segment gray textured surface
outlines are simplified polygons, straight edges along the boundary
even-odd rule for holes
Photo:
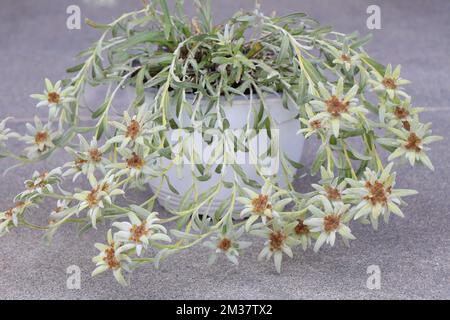
[[[409,201],[405,220],[396,218],[376,232],[367,227],[355,225],[354,232],[358,239],[349,249],[339,244],[334,249],[326,248],[317,254],[298,252],[293,260],[286,261],[282,275],[275,274],[272,264],[256,262],[258,244],[242,259],[240,268],[231,267],[227,262],[210,267],[206,265],[207,253],[199,247],[173,257],[158,271],[149,266],[136,272],[130,288],[121,288],[108,273],[91,280],[89,275],[93,267],[90,259],[96,253],[93,242],[104,241],[105,227],[78,239],[70,228],[66,228],[57,235],[52,247],[45,247],[38,232],[19,229],[0,239],[0,299],[27,298],[39,299],[48,298],[100,299],[129,298],[160,299],[186,298],[201,299],[283,299],[314,298],[345,299],[352,298],[373,299],[450,298],[450,223],[448,207],[448,181],[450,177],[449,140],[434,145],[431,155],[436,167],[436,174],[421,168],[413,171],[401,169],[398,182],[400,186],[419,189],[421,193]],[[436,133],[446,136],[450,115],[448,111],[450,94],[450,18],[450,1],[443,0],[421,1],[417,0],[377,1],[322,0],[268,0],[261,1],[267,13],[275,9],[282,13],[298,10],[307,12],[325,24],[332,24],[338,31],[367,33],[365,12],[368,4],[378,4],[382,7],[383,29],[374,33],[375,37],[368,49],[372,55],[383,62],[402,63],[405,77],[413,81],[410,90],[416,104],[427,106],[429,111],[423,115],[426,121],[433,121]],[[34,104],[27,95],[41,90],[44,75],[54,79],[62,76],[66,67],[75,63],[73,56],[97,37],[97,33],[85,27],[80,31],[68,31],[65,27],[65,10],[68,4],[80,4],[83,15],[102,21],[107,21],[122,11],[139,6],[139,0],[119,1],[112,7],[96,7],[76,0],[1,0],[0,8],[0,118],[10,115],[18,117],[16,128],[20,128],[25,120],[35,112]],[[21,182],[31,174],[33,168],[22,168],[0,178],[0,208],[8,208],[11,200],[21,189]],[[74,263],[82,268],[82,289],[77,291],[66,290],[66,268]],[[371,291],[366,288],[366,268],[372,264],[379,265],[382,271],[382,290]],[[216,14],[224,16],[241,7],[251,7],[252,1],[236,1],[214,0]],[[314,151],[312,145],[306,147],[304,162],[310,162]],[[38,222],[45,216],[48,208],[44,208],[35,215]],[[42,165],[48,169],[59,161],[53,159]],[[11,162],[2,161],[0,167],[5,169]],[[138,194],[137,198],[142,199],[146,194]]]

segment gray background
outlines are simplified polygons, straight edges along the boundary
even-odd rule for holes
[[[41,299],[50,298],[97,299],[132,298],[155,299],[351,299],[446,299],[450,298],[450,235],[448,203],[449,155],[449,141],[434,144],[431,154],[436,168],[435,174],[418,166],[415,170],[401,169],[399,173],[398,186],[419,189],[421,193],[410,199],[405,219],[394,218],[389,225],[383,225],[377,233],[368,227],[352,225],[357,238],[348,249],[339,243],[334,249],[326,247],[317,254],[297,251],[294,260],[285,260],[282,275],[276,274],[272,263],[257,262],[256,257],[260,249],[257,242],[241,260],[241,265],[238,269],[224,261],[211,267],[206,265],[208,254],[201,246],[172,257],[159,271],[150,266],[144,267],[133,275],[131,288],[123,288],[115,283],[110,273],[91,279],[90,274],[94,267],[90,260],[97,252],[92,243],[104,241],[106,228],[102,227],[96,232],[90,232],[79,239],[71,228],[62,229],[50,247],[43,246],[40,232],[19,229],[0,239],[0,299]],[[423,1],[417,0],[376,1],[359,0],[261,0],[264,12],[276,10],[280,13],[303,11],[341,32],[359,31],[366,35],[366,7],[371,4],[379,4],[382,11],[382,30],[373,31],[374,39],[366,49],[377,59],[384,63],[402,64],[404,77],[413,81],[409,88],[415,105],[426,106],[423,121],[433,121],[436,133],[445,136],[450,118],[450,78],[450,1],[444,0]],[[125,11],[140,7],[140,0],[121,0],[110,6],[95,6],[92,1],[60,0],[1,0],[0,7],[0,117],[16,116],[13,129],[20,130],[36,111],[28,94],[41,92],[45,75],[53,80],[63,77],[65,68],[75,64],[74,56],[98,37],[98,32],[84,26],[81,31],[68,31],[65,26],[67,16],[64,12],[69,4],[79,4],[83,16],[105,23]],[[22,181],[30,176],[34,168],[19,168],[0,178],[0,208],[5,209],[9,207],[14,196],[22,190]],[[225,17],[240,8],[252,8],[253,1],[214,0],[216,17]],[[66,289],[66,268],[74,264],[80,266],[82,273],[82,290],[72,291]],[[368,265],[379,265],[382,272],[382,286],[380,290],[367,290],[366,284]],[[44,222],[50,206],[44,207],[35,212],[36,221]],[[314,147],[307,144],[303,160],[307,164],[313,160]],[[61,156],[37,167],[47,169],[61,164]],[[310,182],[308,179],[297,184],[303,191]],[[13,162],[1,161],[0,168],[7,168]],[[145,199],[146,193],[134,195],[137,200]]]

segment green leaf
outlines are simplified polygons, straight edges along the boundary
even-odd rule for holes
[[[246,55],[246,57],[250,59],[254,57],[256,55],[263,49],[263,44],[262,46],[261,42],[258,42],[254,43],[251,49]]]
[[[281,46],[280,47],[278,56],[276,62],[278,65],[282,63],[285,60],[289,58],[289,52],[291,43],[289,37],[285,36],[284,36],[281,42]]]
[[[305,166],[300,163],[292,160],[285,155],[285,157],[292,166],[296,169],[303,169],[304,167]]]
[[[305,69],[305,70],[315,84],[316,83],[323,82],[323,83],[327,81],[323,75],[313,66],[309,60],[302,58],[302,62]]]
[[[86,18],[85,21],[86,24],[93,28],[100,29],[105,29],[110,28],[110,25],[99,24],[88,18]]]
[[[222,172],[223,164],[219,164],[215,169],[215,173],[220,174]]]
[[[265,129],[267,130],[267,134],[270,139],[272,138],[271,129],[271,122],[269,117],[267,117],[265,121]]]
[[[167,159],[171,160],[172,158],[172,151],[170,147],[165,147],[167,148],[161,149],[158,151],[159,154]]]
[[[107,114],[105,114],[102,118],[97,127],[96,135],[95,136],[97,140],[100,140],[107,126],[108,120]]]
[[[79,237],[80,237],[85,233],[92,228],[92,226],[91,222],[86,223],[84,226],[82,226],[79,228],[77,233]]]
[[[203,182],[207,181],[211,179],[211,175],[203,175],[198,177],[197,176],[197,180]]]
[[[195,0],[195,1],[202,25],[204,29],[203,32],[207,33],[211,32],[213,28],[212,15],[211,4],[211,0]]]
[[[144,96],[144,81],[147,68],[145,64],[144,66],[142,66],[138,73],[136,77],[136,96],[137,96],[136,100],[140,100],[140,98]]]
[[[164,34],[166,39],[169,40],[170,38],[173,24],[169,8],[166,0],[161,0],[159,1],[162,11],[163,11],[164,29]]]
[[[170,44],[164,37],[164,33],[159,31],[150,31],[146,32],[141,32],[127,38],[127,40],[122,42],[113,48],[118,51],[129,49],[138,45],[142,43],[154,44],[165,45]]]
[[[316,156],[316,158],[311,168],[311,174],[314,176],[319,172],[320,168],[323,164],[325,162],[326,156],[326,151],[324,145],[321,145],[318,150]]]
[[[372,159],[372,157],[371,156],[367,156],[360,153],[354,149],[349,145],[348,148],[348,153],[350,158],[354,160],[362,160],[367,161]]]
[[[384,75],[386,70],[385,66],[368,57],[367,55],[363,55],[365,56],[361,56],[361,60],[362,60],[371,67],[379,73],[380,75]]]
[[[243,181],[244,183],[245,184],[251,187],[256,189],[260,189],[261,188],[261,184],[254,180],[250,179],[250,180]]]
[[[68,130],[62,135],[53,141],[53,142],[56,146],[61,147],[65,146],[71,141],[75,134],[75,128],[71,128]]]
[[[198,238],[198,236],[175,229],[171,229],[170,232],[171,234],[177,238],[187,240],[197,240]]]
[[[169,189],[174,193],[178,195],[180,195],[180,194],[176,188],[171,184],[169,178],[166,176],[165,175],[165,179]]]
[[[98,118],[104,114],[109,104],[109,100],[108,100],[104,102],[96,111],[92,113],[91,117],[94,119]]]
[[[75,133],[86,133],[93,130],[95,128],[91,127],[75,127],[74,129]]]
[[[369,34],[353,42],[350,46],[351,49],[355,49],[354,50],[364,46],[365,45],[372,39],[372,34]]]
[[[85,63],[81,63],[81,64],[75,66],[67,69],[66,70],[67,73],[74,73],[79,71],[84,67]]]

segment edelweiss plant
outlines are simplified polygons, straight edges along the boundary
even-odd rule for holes
[[[130,272],[142,265],[153,262],[157,266],[171,255],[201,243],[211,252],[210,263],[223,253],[234,265],[251,243],[239,239],[263,239],[251,245],[261,250],[260,259],[274,257],[276,269],[280,272],[283,254],[292,257],[300,246],[305,250],[313,244],[315,252],[327,244],[333,246],[337,238],[347,244],[355,238],[351,224],[371,222],[376,229],[381,215],[387,223],[390,213],[403,217],[404,197],[416,194],[413,190],[397,189],[395,168],[406,161],[413,165],[422,164],[433,170],[427,151],[429,144],[441,138],[432,135],[431,124],[421,124],[419,117],[421,109],[413,107],[404,87],[408,82],[400,77],[400,67],[385,67],[371,58],[361,47],[370,39],[335,32],[301,13],[267,17],[257,8],[252,12],[240,11],[222,24],[213,24],[210,1],[195,1],[199,16],[189,21],[184,14],[183,1],[177,1],[171,12],[165,0],[154,0],[141,10],[125,14],[111,23],[102,25],[87,21],[89,25],[102,31],[99,40],[81,53],[82,63],[68,70],[73,76],[55,83],[45,79],[44,93],[32,95],[40,110],[47,109],[48,117],[35,119],[34,124],[27,124],[25,136],[7,128],[9,117],[0,122],[0,157],[15,159],[19,165],[44,161],[58,150],[65,151],[70,161],[48,171],[33,174],[9,208],[0,211],[0,236],[18,227],[28,227],[45,231],[47,241],[65,224],[78,225],[80,234],[100,225],[110,226],[105,244],[95,244],[101,253],[92,260],[98,265],[93,275],[110,270],[121,284],[128,284]],[[232,162],[236,152],[252,153],[245,139],[265,130],[273,145],[263,156],[271,158],[277,151],[275,111],[269,108],[268,97],[279,96],[281,108],[293,113],[298,125],[298,135],[290,137],[291,148],[304,136],[319,143],[315,160],[311,167],[312,174],[321,173],[321,178],[307,195],[297,192],[291,183],[301,165],[279,151],[280,174],[265,174],[258,155],[251,154],[258,179],[251,179],[242,165]],[[200,138],[206,145],[214,146],[211,131],[222,133],[219,140],[225,143],[212,148],[211,159],[229,159],[221,164],[214,161],[198,162],[191,138],[170,139],[170,134],[179,127],[191,133],[201,129]],[[84,93],[88,86],[104,86],[108,88],[104,101],[91,114],[96,124],[81,123],[80,114]],[[237,97],[248,100],[248,109],[242,111],[242,119],[248,119],[239,134],[227,133],[231,125],[226,111]],[[48,214],[48,225],[38,226],[29,221],[32,210],[46,201],[54,201],[54,210]],[[162,192],[165,186],[180,197],[178,208],[155,213],[155,200],[172,197]],[[175,186],[172,169],[180,173],[187,167],[194,182],[183,195]],[[136,188],[145,190],[152,180],[160,186],[142,203],[133,202],[129,196]],[[126,90],[135,94],[122,118],[117,118],[117,97]],[[14,139],[26,143],[22,155],[8,149],[9,141]],[[216,208],[211,205],[222,191],[229,196]],[[63,183],[69,179],[80,185],[72,189]],[[183,165],[183,157],[193,161],[192,165]],[[207,181],[214,185],[205,189],[201,187]],[[389,157],[382,156],[381,150],[387,151]]]

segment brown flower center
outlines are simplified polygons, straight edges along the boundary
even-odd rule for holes
[[[88,162],[87,161],[87,160],[80,158],[76,158],[74,162],[76,167],[81,169],[82,165]]]
[[[270,246],[270,250],[272,251],[276,251],[281,249],[283,245],[286,238],[285,234],[280,231],[276,231],[278,232],[272,232],[269,236]]]
[[[13,214],[13,212],[14,208],[10,208],[6,211],[5,216],[6,220],[10,220],[12,218]]]
[[[340,224],[340,216],[335,214],[330,214],[324,217],[324,230],[328,233],[329,233],[337,229],[339,229],[338,228]]]
[[[262,215],[260,214],[264,214],[264,211],[267,209],[272,209],[272,207],[270,203],[268,203],[268,199],[269,200],[267,195],[260,195],[256,198],[255,198],[252,200],[253,212]]]
[[[105,255],[106,255],[103,259],[107,264],[110,269],[116,269],[120,267],[120,263],[115,256],[115,250],[113,246],[112,246],[105,250]]]
[[[42,132],[38,132],[35,136],[35,143],[38,145],[47,141],[49,137],[48,133],[45,131],[40,131]]]
[[[325,189],[327,196],[329,200],[339,200],[341,199],[341,195],[338,189],[334,188],[330,186],[326,186]]]
[[[108,193],[110,189],[110,187],[108,183],[104,183],[102,187],[102,191]]]
[[[19,209],[23,208],[26,204],[25,202],[21,201],[16,203],[15,208]]]
[[[230,239],[226,238],[224,238],[218,243],[217,248],[218,248],[223,251],[228,251],[231,247],[232,243]]]
[[[49,173],[46,171],[45,171],[41,173],[39,177],[41,180],[45,180],[47,177]]]
[[[331,114],[332,116],[337,117],[342,113],[344,113],[348,111],[349,102],[344,102],[340,100],[335,96],[332,96],[329,100],[325,101],[327,108],[327,112]]]
[[[315,130],[317,130],[321,128],[322,126],[321,121],[319,120],[312,120],[314,121],[310,121],[310,125],[312,129],[313,128]]]
[[[309,227],[303,223],[303,220],[298,220],[298,224],[296,226],[294,230],[297,235],[305,235],[309,234]]]
[[[144,160],[135,153],[133,152],[132,156],[131,158],[127,160],[127,165],[129,168],[133,168],[140,169],[144,166],[145,163]]]
[[[22,209],[26,204],[25,202],[19,201],[21,202],[17,202],[14,207],[9,208],[5,213],[5,219],[4,217],[3,221],[12,219],[14,212],[15,209]]]
[[[99,200],[98,201],[98,197],[99,187],[98,186],[94,188],[93,188],[89,194],[87,195],[86,200],[88,203],[89,207],[91,207],[91,208],[97,205]]]
[[[397,106],[394,111],[394,115],[399,119],[404,119],[409,115],[409,111],[405,108]]]
[[[388,197],[388,193],[390,193],[390,189],[389,187],[387,191],[384,186],[381,182],[377,181],[373,184],[368,181],[367,181],[365,186],[368,191],[369,191],[369,195],[365,196],[364,199],[370,201],[372,205],[377,205],[375,204],[380,203],[384,205],[387,203]]]
[[[140,127],[139,123],[135,120],[132,120],[130,124],[127,128],[126,137],[130,137],[133,140],[135,140],[138,136],[140,132]]]
[[[408,150],[413,150],[416,152],[420,152],[422,149],[420,145],[422,140],[413,132],[411,132],[408,137],[407,142],[404,147]]]
[[[48,102],[52,104],[58,104],[60,101],[60,95],[56,92],[52,92],[48,93]]]
[[[55,213],[59,213],[62,212],[63,208],[64,207],[59,206],[55,208]]]
[[[42,182],[36,183],[30,182],[27,187],[30,189],[44,188],[47,184],[45,181],[40,181]]]
[[[341,58],[344,62],[350,62],[351,60],[351,59],[348,55],[344,54],[343,55],[342,53]]]
[[[94,148],[89,150],[89,154],[91,161],[95,163],[99,163],[101,161],[102,157],[102,153],[96,148]]]
[[[411,127],[411,126],[409,122],[410,121],[403,121],[402,124],[404,129],[408,131],[410,131]]]
[[[384,78],[382,82],[383,85],[388,89],[396,89],[397,87],[397,86],[394,79],[390,78]]]
[[[44,179],[46,179],[48,175],[48,172],[44,172],[39,175],[39,179],[42,180],[38,183],[37,183],[30,181],[27,185],[28,188],[31,189],[42,188],[46,186],[48,182]]]
[[[131,227],[129,240],[138,243],[142,242],[140,240],[140,239],[142,236],[147,235],[149,231],[146,226],[143,222],[140,226],[134,225]]]

